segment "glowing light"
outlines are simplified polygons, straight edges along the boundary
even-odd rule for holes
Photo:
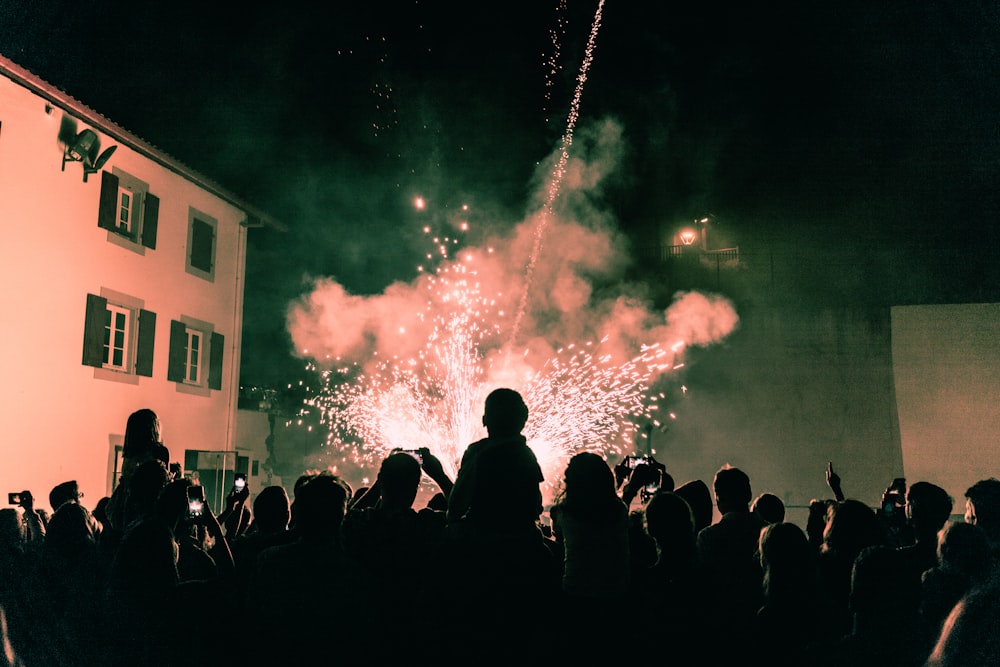
[[[682,244],[688,246],[693,245],[697,238],[697,234],[694,230],[688,229],[680,231],[679,238]]]
[[[419,210],[423,210],[426,205],[425,200],[421,197],[416,197],[414,200],[414,206]]]

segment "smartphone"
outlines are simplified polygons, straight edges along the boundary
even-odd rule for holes
[[[188,510],[189,517],[196,518],[203,516],[205,499],[203,487],[199,485],[192,485],[187,488]]]
[[[242,492],[245,488],[247,483],[247,477],[245,473],[235,473],[234,478],[234,491],[238,492]]]
[[[8,502],[10,505],[14,505],[21,506],[21,500],[20,493],[8,493]]]
[[[408,454],[413,457],[422,465],[423,461],[422,460],[422,456],[419,449],[405,449],[401,451]]]
[[[637,456],[627,456],[626,459],[627,464],[630,469],[634,469],[640,465],[647,462],[647,460],[645,457]]]

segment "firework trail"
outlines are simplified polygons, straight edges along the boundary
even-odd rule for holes
[[[510,341],[512,345],[516,342],[527,305],[529,289],[532,283],[537,262],[554,203],[562,187],[574,134],[579,117],[579,113],[583,90],[594,55],[597,36],[601,25],[604,0],[600,0],[598,4],[581,65],[568,116],[566,129],[563,135],[558,159],[547,188],[547,196],[535,230],[532,249],[525,271],[524,287],[510,335]]]

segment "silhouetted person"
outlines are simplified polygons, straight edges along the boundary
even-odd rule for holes
[[[459,471],[450,495],[447,516],[449,522],[454,522],[468,515],[479,524],[503,524],[506,529],[512,526],[533,527],[542,511],[540,486],[544,478],[534,453],[528,446],[521,432],[528,420],[528,409],[519,393],[511,389],[501,388],[493,391],[487,396],[482,421],[487,430],[488,438],[470,444],[463,455]]]
[[[987,582],[990,571],[990,552],[987,540],[981,529],[973,524],[957,522],[947,524],[939,534],[938,554],[939,565],[925,571],[922,575],[920,612],[927,632],[932,636],[938,636],[947,616],[962,597],[971,590]]]
[[[97,613],[107,572],[97,550],[98,524],[87,509],[72,500],[61,504],[51,517],[41,555],[32,572],[32,603],[36,629],[45,628],[47,632],[34,634],[31,650],[24,652],[25,660],[33,664],[97,664],[100,656],[100,626]]]
[[[763,573],[762,604],[756,615],[756,634],[761,640],[758,650],[754,651],[760,664],[797,666],[803,664],[804,650],[823,636],[817,627],[816,618],[821,615],[815,557],[804,532],[796,525],[782,522],[770,524],[761,531],[759,546],[759,555]]]
[[[680,495],[672,492],[661,492],[654,495],[644,507],[644,517],[647,530],[657,546],[657,559],[654,565],[636,578],[631,595],[634,604],[629,606],[642,620],[642,626],[655,641],[640,641],[636,648],[645,664],[657,664],[667,656],[695,655],[703,650],[702,643],[712,633],[714,618],[703,599],[704,581],[697,560],[695,525],[690,506]]]
[[[131,478],[139,466],[148,461],[155,461],[162,457],[161,427],[159,419],[153,410],[146,408],[131,413],[127,419],[122,450],[122,467],[120,479],[116,481],[107,512],[111,528],[120,535],[127,526],[128,520],[125,515]]]
[[[398,451],[390,454],[382,462],[375,482],[347,513],[342,530],[344,549],[370,575],[373,585],[369,594],[376,608],[379,623],[389,627],[423,628],[428,632],[434,632],[434,622],[424,624],[423,620],[414,618],[414,605],[434,586],[429,577],[444,536],[445,514],[425,507],[417,512],[413,507],[424,470],[441,481],[445,489],[451,487],[439,461],[425,448],[420,450],[420,461],[409,453]],[[376,642],[369,659],[390,664],[402,663],[413,658],[413,647],[405,642]]]
[[[947,619],[942,632],[927,663],[927,667],[964,667],[994,665],[1000,664],[1000,635],[997,631],[997,620],[1000,616],[1000,588],[996,584],[973,590],[957,604]]]
[[[716,473],[714,483],[716,504],[721,515],[719,522],[700,530],[697,539],[699,560],[708,582],[708,594],[718,624],[733,641],[720,649],[742,652],[743,642],[749,639],[753,619],[761,603],[761,586],[762,574],[757,554],[760,533],[766,523],[750,512],[749,505],[752,498],[750,479],[741,469],[725,466]]]
[[[340,531],[350,493],[349,487],[337,477],[325,473],[314,476],[300,486],[295,500],[297,533],[296,542],[267,548],[259,554],[256,577],[250,584],[258,589],[257,604],[250,609],[250,629],[259,640],[249,662],[254,665],[302,664],[322,658],[350,664],[368,654],[369,648],[365,630],[371,626],[371,586],[363,569],[345,554],[340,544]]]
[[[255,571],[258,556],[264,549],[289,543],[294,540],[294,533],[288,530],[290,519],[290,500],[283,486],[268,486],[257,493],[253,503],[252,523],[246,532],[232,540],[230,544],[235,569],[237,592],[241,598],[248,598],[249,604],[255,604],[256,591],[249,587]]]
[[[914,544],[899,548],[904,566],[910,573],[914,586],[919,587],[923,572],[938,565],[938,534],[949,520],[954,502],[944,489],[928,482],[920,481],[910,486],[907,491],[905,513],[914,538]]]
[[[1000,576],[1000,480],[989,478],[977,482],[965,492],[966,501],[965,520],[979,527],[987,538],[992,554],[994,572]]]
[[[829,610],[831,631],[836,635],[846,634],[850,629],[852,624],[850,605],[851,575],[855,559],[864,548],[884,544],[884,533],[875,512],[868,505],[856,500],[848,499],[832,505],[824,535],[824,543],[818,558],[821,592]]]
[[[543,477],[536,459],[521,433],[529,413],[519,394],[509,389],[496,389],[486,398],[483,422],[490,436],[473,444],[466,450],[448,504],[448,527],[433,577],[439,582],[438,613],[444,615],[449,638],[447,660],[456,661],[487,659],[503,661],[523,661],[525,651],[537,651],[540,638],[548,628],[547,605],[560,594],[559,565],[537,523],[542,509],[540,487]]]
[[[850,631],[838,641],[816,646],[807,664],[828,667],[848,665],[852,667],[917,667],[922,665],[927,653],[928,642],[917,630],[917,608],[918,602],[897,550],[884,544],[863,548],[854,563],[851,580],[850,601],[853,622]]]

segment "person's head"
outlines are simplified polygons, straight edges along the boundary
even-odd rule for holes
[[[906,514],[918,537],[924,536],[935,537],[948,520],[951,514],[953,506],[953,500],[943,488],[929,482],[921,481],[915,483],[908,488],[906,496]]]
[[[824,534],[823,550],[836,552],[851,560],[864,548],[879,544],[883,541],[882,530],[874,510],[862,502],[850,498],[830,506],[829,517]]]
[[[716,473],[714,480],[714,488],[716,504],[721,514],[734,511],[748,511],[752,496],[749,476],[740,469],[726,465]]]
[[[70,480],[57,485],[49,492],[49,503],[53,513],[57,511],[64,504],[70,502],[77,503],[83,495],[79,490],[77,480]]]
[[[26,528],[20,509],[10,507],[0,509],[0,549],[6,549],[12,547],[20,548],[26,537]]]
[[[82,554],[94,547],[100,532],[99,524],[87,509],[75,502],[67,502],[62,505],[53,513],[46,529],[45,546],[46,552],[53,553],[68,558],[72,558]]]
[[[695,520],[689,504],[678,493],[661,491],[657,493],[649,500],[644,509],[644,515],[647,532],[657,543],[658,547],[662,550],[693,543],[695,536]]]
[[[569,461],[565,470],[561,503],[568,508],[585,511],[602,509],[611,506],[616,506],[617,496],[613,471],[603,457],[591,452],[582,452],[574,455]]]
[[[290,501],[286,490],[281,486],[274,485],[266,487],[257,494],[253,503],[253,521],[258,531],[267,533],[280,532],[286,530],[290,521]]]
[[[324,538],[336,535],[343,520],[350,495],[349,489],[339,477],[326,473],[318,475],[304,484],[299,489],[295,499],[296,515],[296,526],[302,536],[309,538]]]
[[[974,581],[983,577],[989,572],[991,562],[990,547],[986,537],[982,530],[973,524],[958,522],[949,522],[938,534],[938,556],[941,566],[964,574]]]
[[[160,423],[158,417],[152,409],[139,409],[128,416],[124,438],[122,453],[124,457],[135,458],[151,458],[154,454],[154,449],[161,441]]]
[[[711,492],[705,482],[699,479],[687,482],[674,490],[675,493],[686,501],[690,507],[694,521],[695,535],[702,529],[711,524],[714,510]]]
[[[492,391],[485,400],[485,408],[482,421],[491,437],[501,437],[519,434],[525,426],[528,416],[528,409],[519,393],[509,388],[500,388]]]
[[[966,507],[965,518],[966,522],[978,525],[987,531],[988,536],[995,535],[1000,529],[1000,480],[989,478],[977,482],[966,491]]]
[[[782,500],[777,496],[771,493],[763,493],[756,498],[751,505],[751,511],[757,514],[758,516],[769,524],[775,524],[784,522],[785,512],[785,506]]]
[[[383,460],[378,475],[381,491],[381,498],[383,506],[397,508],[410,508],[416,499],[422,474],[421,465],[411,454],[403,452],[396,452],[391,454]]]
[[[779,522],[767,525],[761,532],[758,544],[759,557],[764,576],[763,586],[764,596],[771,599],[777,595],[809,594],[807,578],[813,561],[813,553],[805,533],[796,524]]]

